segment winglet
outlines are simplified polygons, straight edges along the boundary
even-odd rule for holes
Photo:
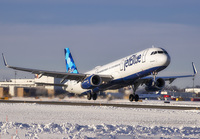
[[[6,67],[8,67],[8,65],[5,58],[3,52],[2,54],[3,60]]]
[[[194,63],[192,62],[193,71],[194,73],[194,77],[197,73],[197,71]]]

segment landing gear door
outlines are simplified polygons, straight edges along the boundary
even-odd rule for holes
[[[145,63],[146,61],[146,54],[147,56],[148,49],[144,51],[142,55],[142,63]]]

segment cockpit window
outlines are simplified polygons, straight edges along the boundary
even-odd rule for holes
[[[169,54],[164,50],[162,51],[166,54]]]
[[[167,52],[165,51],[154,51],[150,54],[152,55],[159,54],[167,54]]]

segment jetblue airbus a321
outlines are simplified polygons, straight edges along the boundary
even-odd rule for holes
[[[69,92],[77,94],[83,94],[87,95],[88,100],[96,100],[99,92],[107,90],[119,89],[130,85],[133,89],[133,94],[130,94],[129,99],[131,101],[136,100],[134,101],[139,101],[139,96],[135,93],[138,87],[144,84],[146,85],[145,89],[148,91],[159,91],[163,89],[167,80],[171,84],[176,78],[193,77],[197,74],[197,71],[194,64],[192,63],[194,74],[192,75],[177,76],[159,77],[157,76],[158,72],[164,70],[170,63],[170,57],[166,50],[162,48],[149,48],[139,52],[110,63],[103,66],[99,66],[90,71],[84,73],[79,73],[71,54],[69,48],[65,48],[65,56],[67,72],[60,72],[41,70],[9,66],[6,61],[4,55],[3,58],[6,67],[14,69],[34,73],[32,74],[37,74],[41,76],[49,76],[57,78],[61,78],[60,83],[68,87],[65,89]]]

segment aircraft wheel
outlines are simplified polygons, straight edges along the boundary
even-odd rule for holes
[[[93,95],[89,92],[88,94],[87,92],[87,99],[90,100],[91,100],[92,96]]]
[[[137,93],[135,96],[135,101],[138,102],[139,100],[139,95]]]
[[[131,101],[132,102],[135,98],[136,97],[132,94],[130,94],[129,97],[129,101]]]
[[[97,98],[97,93],[94,93],[93,96],[93,100],[96,100]]]

